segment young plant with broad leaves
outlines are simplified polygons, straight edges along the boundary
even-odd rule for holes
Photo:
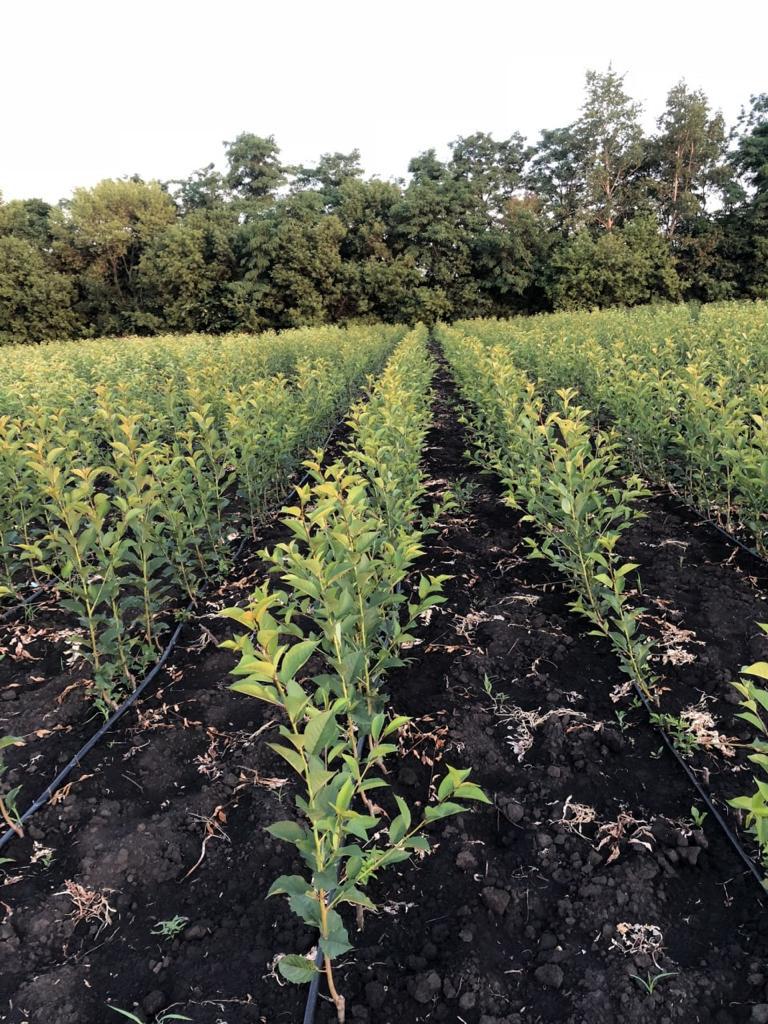
[[[760,773],[754,772],[752,780],[756,789],[750,794],[739,796],[728,801],[731,807],[744,812],[747,827],[754,837],[759,847],[764,869],[768,872],[768,662],[758,662],[741,669],[741,680],[732,684],[741,697],[740,704],[742,709],[737,716],[756,729],[756,735],[749,745],[752,751],[748,759],[760,769]],[[768,634],[768,624],[761,624],[760,628]],[[765,885],[768,889],[768,878]]]
[[[425,351],[425,331],[418,329],[400,347],[364,409],[359,407],[352,419],[353,439],[341,460],[324,468],[319,458],[307,464],[312,482],[297,489],[298,503],[286,510],[291,539],[265,554],[282,586],[257,588],[247,609],[230,609],[225,613],[250,631],[225,645],[240,653],[234,688],[281,710],[280,740],[271,747],[292,767],[302,786],[295,802],[300,818],[278,822],[268,829],[277,839],[295,846],[305,865],[305,874],[280,876],[269,893],[286,895],[292,910],[319,932],[320,961],[295,954],[283,956],[277,965],[282,975],[295,983],[310,982],[322,969],[340,1021],[344,1020],[345,1002],[336,985],[333,961],[351,948],[342,910],[350,904],[359,912],[377,910],[365,887],[386,867],[430,851],[424,831],[432,822],[465,809],[465,801],[488,800],[469,778],[469,769],[449,768],[437,787],[435,800],[414,813],[402,797],[394,794],[394,815],[387,826],[380,802],[389,788],[382,762],[397,751],[396,735],[409,719],[387,714],[386,671],[404,664],[401,654],[424,612],[440,603],[443,577],[422,577],[409,597],[407,582],[421,549],[422,529],[428,525],[417,506],[424,489],[418,462],[429,421],[431,365]]]
[[[651,641],[637,629],[643,609],[629,604],[626,583],[639,565],[621,561],[616,548],[623,532],[641,517],[636,502],[648,493],[637,476],[621,482],[622,448],[615,433],[593,428],[588,411],[576,406],[574,389],[559,389],[553,396],[550,412],[535,386],[515,366],[510,353],[500,346],[487,349],[454,329],[441,328],[440,337],[466,403],[464,418],[471,428],[475,462],[500,476],[508,505],[523,510],[539,536],[528,541],[532,557],[545,558],[567,577],[576,595],[571,607],[592,622],[596,634],[604,637],[614,646],[623,672],[650,698],[656,681],[650,665]]]
[[[19,837],[23,837],[23,831],[17,805],[17,801],[21,786],[8,787],[4,785],[3,778],[9,770],[5,760],[4,751],[13,746],[23,746],[23,740],[14,736],[0,737],[0,816],[7,827],[13,830]]]

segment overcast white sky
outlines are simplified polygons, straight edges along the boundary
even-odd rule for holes
[[[534,141],[540,129],[568,124],[579,113],[585,69],[605,70],[609,62],[626,75],[627,90],[646,105],[646,127],[652,127],[670,86],[683,76],[691,87],[702,88],[731,123],[751,93],[768,91],[768,4],[765,0],[605,2],[601,0],[462,0],[285,0],[268,4],[253,0],[5,0],[0,5],[0,97],[0,189],[5,199],[39,196],[53,203],[77,186],[137,172],[147,179],[181,177],[211,161],[222,162],[222,143],[243,131],[276,136],[286,162],[310,162],[322,152],[360,148],[366,172],[384,177],[405,176],[409,158],[432,145],[445,154],[447,142],[479,129],[501,138],[517,129]]]

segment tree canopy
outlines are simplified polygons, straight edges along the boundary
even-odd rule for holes
[[[275,138],[244,132],[223,145],[223,167],[210,163],[180,180],[156,182],[133,177],[103,181],[53,206],[36,198],[0,202],[0,342],[35,342],[51,337],[101,334],[247,330],[355,320],[431,320],[667,301],[768,297],[768,94],[754,95],[731,130],[703,93],[681,81],[672,86],[653,133],[643,133],[640,105],[626,91],[623,76],[612,69],[587,72],[580,114],[572,124],[545,129],[532,145],[515,131],[500,139],[480,130],[450,142],[445,160],[432,148],[413,157],[403,182],[365,178],[358,151],[324,153],[310,166],[287,166]]]

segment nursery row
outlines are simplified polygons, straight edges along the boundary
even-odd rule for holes
[[[226,613],[250,632],[225,644],[241,654],[232,688],[281,709],[280,743],[270,745],[300,778],[300,790],[295,802],[301,818],[276,822],[267,831],[298,849],[305,873],[279,876],[268,892],[287,894],[292,911],[320,934],[317,960],[296,954],[281,957],[277,967],[293,983],[311,982],[322,964],[340,1022],[344,1022],[344,997],[336,990],[332,962],[352,947],[339,908],[350,903],[359,914],[377,909],[364,889],[381,870],[430,849],[424,830],[432,822],[460,812],[464,800],[488,800],[468,778],[469,770],[450,769],[436,785],[436,801],[414,811],[401,796],[395,796],[396,809],[385,825],[386,813],[377,802],[389,784],[383,776],[383,760],[398,751],[397,732],[409,722],[404,716],[387,716],[386,673],[404,663],[399,652],[415,640],[412,631],[421,615],[440,602],[443,577],[420,577],[415,593],[409,594],[405,583],[423,549],[421,545],[430,521],[421,505],[426,497],[420,459],[431,417],[433,364],[426,350],[427,330],[419,326],[401,343],[369,399],[353,409],[351,435],[338,460],[328,466],[309,461],[310,483],[297,488],[298,504],[285,510],[292,539],[264,554],[280,584],[258,587],[247,609],[233,608]]]
[[[646,478],[676,490],[689,504],[730,531],[743,531],[764,557],[768,549],[768,302],[727,303],[697,308],[667,307],[547,316],[505,321],[465,321],[460,328],[488,345],[506,347],[517,366],[537,381],[542,395],[549,402],[558,389],[576,387],[581,402],[599,422],[613,424],[623,439],[625,464]]]
[[[622,468],[628,461],[628,441],[616,431],[593,426],[589,411],[576,405],[576,389],[562,388],[550,394],[518,367],[515,352],[504,346],[489,347],[455,329],[444,327],[438,332],[465,403],[464,421],[469,425],[475,462],[501,479],[507,504],[524,512],[539,538],[529,542],[531,556],[548,560],[568,580],[574,595],[571,608],[590,622],[594,635],[604,637],[612,646],[629,684],[614,691],[614,700],[628,696],[633,685],[657,725],[671,728],[675,747],[688,754],[699,744],[692,724],[662,711],[663,681],[653,672],[653,641],[641,631],[640,622],[646,609],[638,604],[636,572],[639,563],[623,560],[617,549],[621,536],[643,516],[638,500],[649,495],[639,476],[622,477]],[[742,700],[741,718],[758,730],[749,759],[759,770],[753,779],[753,791],[730,801],[732,806],[746,812],[746,824],[757,841],[764,864],[768,871],[768,755],[768,692],[754,680],[768,680],[768,664],[757,663],[744,669],[742,681],[734,684]]]
[[[228,571],[234,539],[256,524],[268,505],[284,494],[292,471],[309,447],[320,443],[371,373],[377,372],[403,331],[395,328],[362,328],[353,330],[297,331],[278,337],[181,340],[49,346],[35,352],[6,349],[3,364],[9,389],[14,366],[20,375],[15,387],[21,410],[0,417],[0,588],[9,601],[52,585],[83,631],[83,654],[93,669],[94,697],[105,714],[121,688],[129,687],[136,672],[154,660],[171,611],[196,598],[201,586]]]

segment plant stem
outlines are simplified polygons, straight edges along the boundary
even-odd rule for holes
[[[12,829],[19,838],[24,838],[24,833],[23,829],[20,825],[13,821],[8,812],[1,796],[0,798],[0,815],[8,827]]]

